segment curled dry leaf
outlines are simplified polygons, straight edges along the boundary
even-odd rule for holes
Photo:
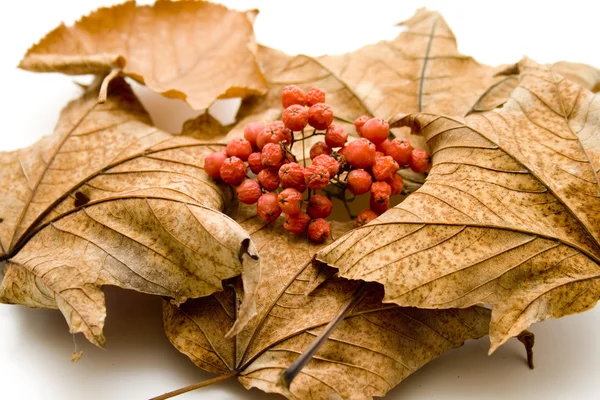
[[[514,64],[497,74],[505,77],[488,88],[475,103],[466,115],[476,112],[481,112],[490,111],[504,104],[509,99],[512,92],[520,84],[519,75],[519,64]],[[600,70],[585,64],[566,62],[562,61],[549,66],[553,72],[557,73],[586,89],[595,92],[600,91]]]
[[[317,254],[318,260],[339,269],[339,274],[345,278],[379,282],[385,286],[384,302],[426,308],[466,307],[484,303],[493,306],[490,334],[493,350],[535,322],[584,311],[592,307],[600,297],[600,190],[598,180],[600,164],[600,100],[591,92],[567,80],[546,67],[525,59],[520,64],[519,85],[502,108],[461,118],[442,117],[430,114],[400,116],[392,122],[400,126],[408,126],[424,135],[433,151],[433,167],[425,184],[405,201],[370,224],[353,231]]]
[[[256,11],[245,13],[230,10],[223,6],[203,1],[158,1],[154,6],[136,6],[135,2],[129,2],[109,8],[102,8],[76,22],[71,28],[62,24],[31,48],[20,63],[21,68],[37,72],[60,72],[73,75],[86,74],[105,75],[114,70],[118,70],[154,91],[169,97],[183,99],[193,108],[199,110],[208,108],[217,98],[243,97],[265,93],[266,83],[256,60],[256,44],[254,38],[252,23]]]
[[[329,280],[310,293],[311,283],[318,271],[311,261],[314,254],[322,245],[312,244],[302,237],[296,237],[284,230],[280,218],[276,223],[267,225],[246,210],[238,216],[241,225],[249,231],[261,257],[263,273],[257,294],[258,316],[233,339],[224,339],[223,335],[236,320],[236,291],[231,289],[200,299],[189,300],[179,307],[164,301],[164,324],[167,335],[176,348],[189,357],[200,368],[224,376],[234,374],[245,389],[255,387],[267,392],[279,393],[291,399],[319,398],[364,399],[381,396],[418,368],[449,349],[460,346],[467,339],[486,335],[490,312],[486,308],[475,307],[459,310],[422,310],[381,304],[382,290],[378,284],[371,288],[292,383],[289,392],[278,385],[281,373],[299,356],[353,294],[360,283],[339,279]],[[347,229],[348,224],[333,224],[335,238]]]
[[[92,342],[100,346],[104,344],[102,330],[106,313],[102,285],[111,285],[172,298],[176,303],[222,290],[222,281],[243,273],[247,298],[242,308],[241,325],[253,314],[252,297],[259,273],[256,249],[249,236],[237,223],[220,212],[232,197],[231,189],[214,183],[202,169],[204,157],[223,146],[186,137],[172,136],[153,127],[147,114],[122,78],[117,78],[110,85],[106,104],[96,104],[97,88],[91,88],[80,98],[72,102],[63,110],[55,132],[28,148],[0,154],[0,177],[4,183],[0,191],[0,249],[2,260],[6,260],[5,275],[0,288],[0,301],[34,307],[57,308],[64,314],[73,333],[82,332]]]
[[[259,47],[258,58],[269,85],[268,95],[257,98],[249,98],[241,107],[239,117],[245,117],[268,108],[281,108],[281,87],[294,83],[305,89],[315,86],[321,87],[327,94],[327,103],[331,105],[338,120],[350,132],[355,132],[352,123],[360,114],[388,118],[398,113],[423,112],[464,115],[483,92],[492,84],[502,79],[494,76],[499,69],[479,64],[472,58],[459,53],[454,35],[440,14],[421,8],[413,17],[401,24],[406,29],[393,40],[366,46],[353,52],[338,56],[311,57],[303,55],[292,57],[267,47]],[[424,147],[421,137],[411,135],[410,140],[419,147]],[[409,135],[408,131],[401,135]]]

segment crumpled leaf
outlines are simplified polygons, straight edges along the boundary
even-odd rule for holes
[[[338,123],[353,134],[352,122],[362,114],[388,118],[400,112],[406,113],[419,111],[463,115],[488,87],[503,78],[494,76],[500,69],[479,64],[472,58],[459,53],[454,35],[440,14],[421,8],[413,17],[400,24],[407,28],[393,40],[366,46],[353,52],[338,56],[311,57],[303,55],[293,57],[267,47],[259,46],[258,59],[270,86],[266,96],[250,98],[243,102],[238,117],[245,118],[269,109],[281,109],[281,89],[286,85],[295,84],[306,90],[313,86],[320,86],[327,94],[327,103],[331,105]],[[425,146],[421,138],[404,130],[399,136],[408,137],[417,148]]]
[[[509,99],[512,92],[519,84],[519,64],[514,64],[497,74],[505,77],[487,89],[475,103],[466,115],[475,112],[481,112],[490,111],[504,104]],[[600,70],[588,65],[584,64],[561,61],[549,66],[554,72],[559,74],[584,88],[594,92],[600,91]]]
[[[490,329],[492,350],[536,322],[584,311],[592,307],[600,298],[600,190],[598,182],[600,163],[600,100],[594,94],[550,70],[529,60],[520,62],[519,85],[502,108],[461,118],[442,117],[431,114],[400,115],[391,122],[398,126],[408,126],[424,135],[433,151],[433,166],[426,182],[417,192],[370,224],[351,232],[316,255],[318,260],[338,269],[341,277],[379,282],[385,286],[384,302],[426,308],[467,307],[476,304],[489,304],[493,307]]]
[[[83,18],[70,28],[62,24],[29,50],[19,65],[23,69],[38,72],[60,72],[71,75],[88,74],[105,75],[116,69],[154,91],[169,97],[183,99],[193,108],[199,110],[206,109],[218,98],[243,97],[265,93],[266,83],[256,60],[256,46],[252,25],[256,10],[246,13],[230,10],[223,6],[203,1],[185,1],[173,2],[162,0],[151,6],[137,6],[134,1],[108,8],[102,8]]]
[[[180,307],[164,302],[164,324],[167,335],[177,349],[188,356],[200,368],[223,376],[237,370],[237,379],[247,389],[255,387],[267,392],[279,393],[291,399],[319,398],[364,399],[381,396],[415,370],[447,350],[460,346],[467,339],[486,335],[490,310],[478,307],[456,310],[422,310],[381,304],[382,289],[377,285],[356,305],[315,356],[292,383],[289,392],[278,385],[280,375],[302,352],[351,296],[360,283],[339,279],[329,280],[307,295],[319,270],[311,264],[312,255],[324,245],[314,245],[302,237],[297,237],[283,230],[281,217],[276,223],[266,224],[254,216],[249,207],[244,207],[238,218],[242,226],[250,232],[261,256],[263,273],[257,294],[258,316],[233,339],[224,339],[223,334],[236,320],[236,291],[231,289],[201,299],[189,300]],[[338,237],[349,225],[333,224],[334,237]]]
[[[256,250],[248,234],[234,221],[220,212],[232,198],[232,190],[211,180],[202,168],[205,156],[222,148],[219,144],[170,135],[152,126],[149,117],[122,78],[117,78],[110,86],[106,104],[96,104],[97,88],[93,87],[63,110],[55,132],[29,147],[18,151],[0,153],[0,179],[5,183],[0,190],[0,251],[2,260],[6,260],[5,275],[0,287],[0,301],[33,307],[58,308],[64,314],[73,333],[82,332],[92,342],[101,347],[104,343],[102,331],[106,314],[102,285],[110,285],[168,297],[179,304],[189,298],[205,296],[222,289],[222,280],[243,274],[247,296],[242,307],[241,326],[253,315],[252,295],[256,288],[259,272]]]

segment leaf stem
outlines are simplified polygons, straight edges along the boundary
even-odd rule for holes
[[[324,329],[313,341],[301,355],[284,371],[280,377],[280,385],[288,389],[295,378],[312,358],[317,351],[321,348],[328,338],[344,319],[348,313],[362,298],[367,286],[367,282],[362,282],[352,295],[343,305],[338,312],[338,313],[328,324]]]
[[[235,377],[238,373],[238,371],[232,371],[231,373],[223,375],[204,381],[187,386],[164,394],[150,399],[151,400],[165,400],[179,395],[185,393],[207,386]]]
[[[525,346],[527,357],[527,362],[530,369],[534,369],[533,349],[535,342],[535,336],[531,331],[525,330],[519,334],[516,338]]]
[[[119,68],[113,68],[110,73],[106,76],[102,82],[99,93],[97,103],[102,104],[106,102],[108,94],[108,87],[111,81],[121,73],[121,69]]]

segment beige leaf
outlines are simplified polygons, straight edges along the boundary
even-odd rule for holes
[[[159,1],[153,6],[137,6],[134,1],[108,8],[102,8],[83,18],[70,28],[62,24],[31,48],[20,63],[20,68],[37,72],[60,72],[71,75],[88,74],[107,75],[111,70],[120,69],[126,75],[147,86],[152,90],[168,97],[184,99],[192,108],[199,110],[206,109],[218,98],[242,97],[266,93],[266,82],[256,61],[256,46],[252,25],[254,11],[245,13],[230,10],[223,6],[203,1]]]
[[[202,169],[204,157],[223,146],[182,136],[178,137],[160,131],[151,125],[148,116],[122,78],[117,78],[109,88],[109,96],[106,104],[96,104],[97,88],[92,88],[79,99],[72,102],[63,110],[55,132],[28,148],[0,154],[0,178],[5,183],[0,190],[0,251],[6,263],[4,279],[0,287],[0,301],[34,307],[57,308],[64,314],[73,333],[83,332],[90,341],[102,347],[104,340],[102,330],[106,313],[102,285],[111,285],[172,298],[176,303],[222,290],[222,281],[243,273],[248,295],[242,309],[241,325],[254,314],[251,299],[259,273],[256,250],[247,233],[234,221],[220,212],[232,198],[231,189],[214,183]]]
[[[504,104],[509,99],[512,92],[519,84],[519,64],[514,64],[498,74],[505,76],[502,80],[497,82],[485,91],[472,107],[468,113],[490,111]],[[561,61],[549,66],[553,71],[585,88],[594,92],[600,91],[600,70],[585,64],[573,63]]]
[[[249,231],[261,257],[263,273],[257,296],[258,316],[234,339],[226,339],[222,336],[236,320],[236,295],[233,288],[202,299],[190,300],[179,307],[164,302],[164,326],[170,341],[200,368],[221,375],[237,372],[237,379],[247,389],[255,387],[268,392],[280,393],[291,399],[319,398],[364,399],[381,396],[418,368],[449,349],[461,346],[466,339],[482,337],[487,331],[490,313],[487,309],[476,307],[460,310],[421,310],[381,304],[382,291],[376,286],[357,304],[292,384],[289,392],[278,386],[279,376],[301,353],[335,315],[344,302],[352,296],[359,283],[338,279],[328,281],[306,296],[314,277],[319,272],[311,263],[312,256],[322,245],[312,244],[302,237],[297,237],[283,230],[281,221],[267,225],[252,215],[247,206],[238,217],[242,226]],[[347,229],[347,225],[334,225],[334,237]]]
[[[600,298],[600,188],[598,182],[600,163],[600,100],[596,96],[545,67],[525,59],[520,64],[519,85],[502,108],[461,118],[440,117],[432,114],[413,114],[391,122],[401,126],[409,126],[424,135],[433,151],[433,167],[425,184],[405,201],[372,223],[350,233],[318,254],[318,260],[339,269],[339,274],[347,278],[381,282],[385,288],[384,302],[426,308],[466,307],[477,304],[490,304],[493,308],[490,332],[493,350],[535,322],[584,311],[592,307]]]

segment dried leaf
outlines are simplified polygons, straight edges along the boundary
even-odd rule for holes
[[[232,197],[231,188],[215,184],[202,169],[204,157],[223,146],[168,134],[152,127],[148,116],[121,77],[111,83],[107,103],[96,103],[97,86],[63,109],[56,131],[28,148],[12,152],[0,153],[0,179],[5,183],[0,190],[0,252],[6,261],[4,278],[0,287],[0,301],[33,307],[58,308],[64,313],[72,333],[83,332],[90,341],[100,346],[104,344],[102,330],[106,313],[102,285],[111,285],[172,298],[177,303],[196,297],[205,296],[222,289],[221,281],[243,273],[248,294],[240,324],[253,315],[251,296],[254,291],[259,272],[256,250],[247,233],[234,221],[220,212]]]
[[[467,114],[475,112],[481,112],[490,111],[504,104],[509,99],[512,92],[519,84],[519,64],[514,64],[498,74],[506,77],[488,88],[475,103]],[[595,68],[588,65],[561,61],[549,66],[553,71],[585,88],[594,92],[600,91],[600,71]]]
[[[253,32],[252,23],[256,11],[245,13],[230,10],[223,6],[203,1],[158,1],[154,6],[136,6],[135,2],[129,2],[109,8],[102,8],[83,18],[70,28],[62,24],[30,49],[20,63],[20,68],[37,72],[60,72],[71,75],[88,74],[106,75],[112,70],[122,70],[124,74],[147,86],[152,90],[168,97],[184,99],[192,108],[199,110],[206,109],[218,98],[242,97],[266,93],[266,83],[256,61],[256,45]]]
[[[340,56],[311,57],[303,55],[293,57],[272,49],[259,46],[258,59],[270,86],[267,96],[248,99],[242,103],[238,118],[246,118],[271,108],[281,108],[281,87],[294,83],[304,89],[319,85],[327,94],[327,102],[335,111],[336,120],[350,132],[355,132],[351,122],[362,114],[387,118],[400,112],[405,113],[421,111],[451,114],[464,114],[483,92],[493,83],[502,79],[494,76],[498,69],[479,64],[473,58],[459,54],[453,33],[439,13],[421,9],[411,18],[401,24],[407,29],[391,41],[383,41]],[[421,138],[405,130],[397,135],[408,137],[417,148],[425,146]]]
[[[391,123],[411,127],[425,136],[433,152],[433,167],[425,184],[405,201],[372,223],[350,233],[319,253],[317,259],[339,269],[339,274],[346,278],[381,282],[385,288],[384,302],[426,308],[466,307],[477,304],[490,304],[493,308],[490,329],[493,350],[535,322],[584,311],[592,307],[600,296],[600,190],[598,182],[600,163],[600,100],[590,92],[546,68],[524,59],[520,64],[519,85],[502,108],[462,118],[441,117],[430,114],[416,114],[397,118]]]
[[[288,391],[278,385],[280,375],[319,333],[356,289],[359,283],[340,279],[329,280],[307,296],[306,292],[318,271],[311,263],[312,256],[322,245],[312,244],[283,230],[281,221],[266,225],[247,211],[238,217],[242,226],[250,232],[261,256],[263,274],[257,294],[258,316],[234,339],[223,339],[223,332],[229,330],[236,318],[236,295],[233,289],[201,299],[190,300],[179,307],[164,302],[164,326],[170,341],[202,369],[222,375],[237,371],[237,378],[246,389],[256,387],[267,392],[280,393],[291,399],[317,398],[366,399],[383,395],[412,372],[449,349],[460,346],[467,338],[479,338],[487,332],[489,313],[487,309],[476,307],[460,310],[421,310],[381,304],[381,287],[374,287],[350,312],[347,317],[295,380]],[[347,225],[334,225],[334,230],[346,229]]]

